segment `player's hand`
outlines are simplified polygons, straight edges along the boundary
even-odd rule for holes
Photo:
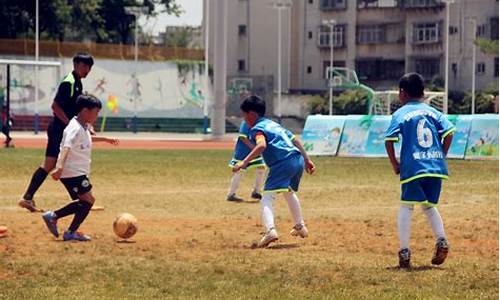
[[[398,164],[394,165],[393,166],[393,170],[396,175],[400,174],[400,165]]]
[[[236,163],[233,167],[233,172],[235,173],[241,170],[241,169],[245,169],[247,167],[248,163],[246,163],[243,161],[241,162]]]
[[[306,172],[312,175],[313,174],[315,173],[315,167],[314,163],[310,160],[306,160],[305,162]]]
[[[57,167],[55,168],[51,171],[51,175],[53,179],[57,181],[58,180],[59,180],[62,174],[63,170],[63,168]]]
[[[91,135],[96,135],[95,129],[94,128],[92,124],[88,123],[87,125],[87,129],[88,129]]]
[[[115,146],[119,144],[119,139],[111,138],[107,138],[106,142],[110,144],[115,145]]]

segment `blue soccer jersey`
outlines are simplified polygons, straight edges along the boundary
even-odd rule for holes
[[[291,132],[277,123],[266,118],[262,117],[257,120],[255,125],[250,130],[249,138],[254,143],[256,143],[256,133],[261,132],[264,134],[267,147],[262,153],[265,162],[268,167],[271,167],[284,160],[292,157],[300,153],[299,149],[293,145],[293,141],[295,137]]]
[[[234,152],[234,159],[238,161],[242,161],[249,154],[251,150],[242,140],[241,138],[246,138],[248,139],[249,132],[250,130],[248,126],[245,121],[242,121],[240,126],[239,133],[239,137],[236,144]]]
[[[394,113],[389,127],[386,132],[386,140],[398,142],[401,134],[402,142],[400,160],[400,177],[401,183],[406,183],[418,178],[425,177],[431,177],[448,178],[448,172],[447,165],[443,151],[442,143],[442,139],[455,130],[453,124],[440,112],[427,104],[416,101],[412,101],[403,106]]]

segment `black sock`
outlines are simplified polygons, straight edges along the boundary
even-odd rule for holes
[[[54,212],[56,214],[57,218],[57,219],[65,217],[69,215],[74,214],[77,212],[78,206],[78,202],[80,201],[73,201],[71,202],[65,206]]]
[[[28,188],[23,197],[26,200],[32,200],[36,192],[42,184],[46,178],[48,174],[49,173],[42,168],[40,166],[34,173],[31,180]]]
[[[74,232],[76,231],[83,222],[89,213],[92,206],[93,205],[85,201],[79,200],[77,203],[78,205],[74,218],[69,228],[69,231]]]

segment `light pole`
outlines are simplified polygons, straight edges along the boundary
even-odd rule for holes
[[[205,27],[205,59],[204,63],[205,71],[204,69],[205,81],[205,94],[203,106],[204,122],[203,129],[203,133],[206,134],[208,133],[208,108],[209,86],[209,69],[208,71],[209,65],[209,29],[210,19],[209,0],[205,0],[205,21],[204,19]]]
[[[333,18],[329,20],[323,20],[322,23],[324,26],[328,26],[330,31],[329,35],[330,53],[330,59],[329,72],[327,72],[328,76],[329,88],[329,115],[332,115],[333,107],[333,87],[330,81],[331,81],[333,64],[333,50],[334,46],[333,39],[334,25],[335,27],[336,22]]]
[[[444,28],[445,46],[445,92],[443,104],[443,113],[447,114],[448,112],[448,104],[449,82],[449,34],[450,4],[454,2],[454,0],[442,0],[445,2],[446,8],[445,29]]]
[[[278,104],[278,121],[281,125],[282,119],[282,73],[282,33],[282,20],[281,16],[282,14],[282,10],[289,8],[292,4],[291,1],[282,1],[280,2],[276,2],[272,4],[273,8],[278,10],[278,75]]]
[[[471,91],[472,95],[471,108],[471,114],[475,114],[475,81],[476,69],[475,71],[476,65],[476,47],[475,43],[477,27],[476,29],[476,19],[472,17],[470,18],[472,25],[472,68],[471,66],[472,72],[472,84]]]
[[[133,87],[134,95],[134,107],[133,128],[133,133],[137,133],[138,122],[137,117],[137,99],[138,95],[139,81],[137,76],[138,62],[138,24],[139,18],[142,13],[146,13],[148,11],[147,7],[141,5],[143,4],[143,0],[136,0],[137,6],[127,6],[124,8],[126,13],[135,16],[135,24],[134,37],[135,41],[134,50],[134,71],[133,76],[134,80],[132,84],[137,85]]]
[[[34,133],[38,135],[39,127],[39,113],[38,109],[39,93],[39,68],[37,64],[35,67],[35,99],[34,108],[35,112],[34,127]],[[36,0],[36,6],[35,37],[35,61],[38,62],[39,58],[39,0]]]

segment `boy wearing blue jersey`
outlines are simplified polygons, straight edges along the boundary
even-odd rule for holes
[[[262,154],[269,171],[265,184],[263,197],[261,201],[263,222],[266,228],[266,232],[257,246],[262,248],[279,239],[275,228],[272,202],[277,193],[283,193],[287,202],[295,224],[290,233],[293,236],[308,237],[308,231],[303,220],[300,203],[296,194],[304,168],[308,173],[313,174],[315,170],[315,166],[308,156],[302,145],[291,132],[274,122],[264,117],[266,109],[265,101],[257,96],[250,96],[244,100],[240,107],[243,112],[244,119],[250,128],[249,139],[255,146],[247,156],[233,167],[233,171],[236,172],[248,166],[252,160]]]
[[[245,121],[242,121],[240,126],[238,139],[235,146],[233,157],[229,164],[229,167],[233,168],[237,163],[242,161],[250,152],[254,145],[248,140],[249,128]],[[246,170],[255,168],[256,176],[254,188],[251,194],[251,198],[259,200],[262,198],[261,192],[265,169],[265,165],[261,156],[258,156],[250,162],[246,169]],[[244,200],[236,195],[236,192],[243,174],[243,170],[239,170],[238,172],[233,172],[230,188],[226,199],[227,201],[240,202]]]
[[[445,158],[452,141],[452,132],[456,129],[441,112],[422,102],[422,98],[424,94],[424,81],[421,75],[414,73],[407,73],[399,80],[399,99],[403,106],[394,113],[389,127],[386,132],[385,146],[395,174],[400,174],[401,190],[401,203],[398,218],[398,227],[400,244],[399,259],[399,267],[409,269],[411,253],[409,247],[411,220],[414,205],[421,204],[437,240],[433,257],[431,261],[433,265],[441,265],[445,260],[448,253],[449,247],[441,217],[437,209],[441,187],[441,181],[448,178],[447,164]],[[394,149],[394,142],[398,142],[400,134],[402,138],[400,164],[396,159]]]

